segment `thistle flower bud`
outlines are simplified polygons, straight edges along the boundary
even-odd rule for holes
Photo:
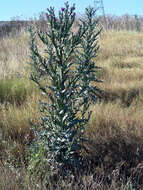
[[[47,12],[46,14],[46,18],[48,19],[49,18],[49,14]]]
[[[75,7],[74,4],[72,8],[71,6],[71,10],[74,11],[75,9]]]
[[[64,6],[63,8],[62,6],[61,11],[64,12],[65,10]]]
[[[77,14],[74,12],[70,15],[73,17]]]

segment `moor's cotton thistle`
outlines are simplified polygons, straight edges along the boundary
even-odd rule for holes
[[[65,8],[61,8],[58,19],[55,15],[54,8],[46,9],[48,10],[47,17],[47,21],[50,25],[48,32],[45,33],[41,31],[33,32],[31,29],[31,64],[33,68],[33,72],[31,74],[31,78],[38,86],[47,99],[47,102],[40,101],[41,121],[40,126],[37,126],[33,129],[35,134],[35,140],[31,147],[32,155],[30,162],[30,171],[33,167],[36,171],[40,169],[37,166],[42,160],[48,164],[52,170],[58,165],[65,168],[77,167],[78,168],[81,166],[80,153],[83,147],[83,145],[85,126],[87,126],[91,113],[90,111],[88,114],[89,100],[85,95],[89,88],[91,80],[91,71],[93,75],[96,68],[91,59],[96,53],[97,49],[94,44],[97,36],[100,33],[93,34],[94,30],[96,26],[93,21],[93,28],[89,23],[89,21],[85,22],[84,21],[79,24],[77,32],[73,32],[72,28],[75,20],[75,7],[74,5],[70,8],[68,3],[65,3]],[[35,42],[36,33],[45,46],[44,57],[40,52]],[[88,36],[91,35],[90,39],[94,42],[86,41],[86,36]],[[87,15],[88,19],[93,19],[92,13],[91,16]],[[78,53],[80,48],[82,54]],[[93,49],[91,52],[90,44]],[[89,59],[85,59],[87,55]],[[87,78],[87,83],[84,82]],[[80,66],[80,59],[82,63]],[[90,10],[85,13],[89,13]]]

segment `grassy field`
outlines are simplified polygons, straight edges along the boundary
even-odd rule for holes
[[[131,183],[138,189],[143,189],[143,126],[142,122],[143,112],[143,33],[122,31],[110,31],[102,33],[99,40],[100,48],[99,54],[95,61],[102,69],[96,73],[103,81],[99,86],[105,92],[100,102],[90,107],[93,113],[86,131],[86,136],[92,140],[92,144],[86,143],[90,153],[85,156],[89,162],[88,174],[85,174],[79,178],[83,183],[83,189],[128,189],[133,190]],[[28,32],[23,32],[15,37],[6,37],[0,40],[0,118],[0,151],[0,189],[14,190],[29,189],[35,189],[30,182],[26,174],[25,166],[22,165],[25,155],[25,135],[29,134],[28,142],[32,142],[33,135],[30,129],[30,120],[34,122],[39,122],[39,115],[38,100],[42,97],[36,86],[29,80],[30,70],[28,63],[30,61],[29,57],[30,53],[28,44],[29,36]],[[75,184],[63,182],[59,182],[55,187],[51,185],[51,189],[80,189],[78,185],[80,182]],[[16,169],[4,163],[5,158],[9,159],[9,163],[16,164],[21,164],[21,169]]]

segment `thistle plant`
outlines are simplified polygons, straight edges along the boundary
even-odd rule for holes
[[[87,100],[90,104],[91,102],[94,103],[102,96],[103,92],[103,91],[99,89],[96,85],[96,83],[101,82],[103,82],[96,77],[96,71],[97,73],[99,69],[102,69],[100,67],[96,66],[95,59],[96,58],[99,47],[98,42],[98,37],[101,31],[101,29],[98,29],[98,21],[99,20],[95,19],[96,10],[93,7],[89,6],[89,7],[85,9],[85,21],[84,23],[87,29],[82,38],[82,40],[80,44],[80,49],[76,51],[76,57],[78,66],[77,69],[78,75],[80,75],[80,85],[82,90],[81,96],[83,97],[84,94],[84,99],[88,99]]]
[[[61,167],[71,168],[74,167],[79,168],[81,165],[80,154],[83,148],[84,132],[90,118],[91,112],[88,112],[89,104],[89,100],[85,95],[88,90],[89,92],[90,83],[95,77],[90,75],[96,68],[94,64],[91,60],[98,49],[94,44],[99,33],[93,34],[94,29],[96,25],[93,21],[93,16],[94,12],[93,9],[86,9],[86,13],[88,21],[86,22],[83,21],[79,24],[77,32],[72,32],[72,28],[75,20],[75,6],[69,7],[69,3],[65,3],[65,7],[61,8],[59,12],[58,19],[55,15],[54,8],[50,7],[47,11],[46,17],[49,28],[47,32],[37,31],[30,30],[31,38],[31,42],[30,46],[31,50],[31,65],[33,69],[31,74],[31,78],[38,86],[47,101],[40,101],[41,121],[40,126],[36,125],[33,129],[35,134],[35,139],[31,147],[31,154],[29,170],[35,169],[39,170],[38,166],[42,167],[39,163],[43,162],[43,168],[40,170],[44,171],[45,164],[49,163],[49,167],[52,171],[57,164]],[[45,46],[44,52],[41,53],[36,42],[37,36]],[[83,48],[82,53],[77,50]],[[88,39],[90,35],[92,37]]]

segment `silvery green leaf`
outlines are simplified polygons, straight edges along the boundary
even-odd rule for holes
[[[62,120],[64,122],[68,116],[68,113],[66,113]]]
[[[63,114],[64,110],[61,110],[59,113],[60,115]]]
[[[65,93],[67,89],[65,89],[60,92]]]

